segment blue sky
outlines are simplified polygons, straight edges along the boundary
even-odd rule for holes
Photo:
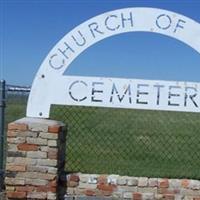
[[[0,79],[5,78],[8,84],[27,85],[31,85],[35,75],[41,63],[51,49],[65,34],[78,25],[88,19],[104,12],[121,8],[132,7],[151,7],[160,8],[173,11],[182,14],[195,20],[200,23],[200,0],[194,0],[181,1],[171,0],[161,0],[159,1],[153,0],[140,1],[112,0],[35,0],[0,0],[1,15],[0,22],[1,27],[0,32],[1,45],[0,72]],[[106,39],[89,48],[78,57],[71,65],[65,73],[71,75],[122,77],[132,78],[168,80],[191,81],[196,81],[200,82],[200,54],[185,44],[173,39],[159,34],[151,33],[138,32],[136,33],[128,33],[115,36]]]

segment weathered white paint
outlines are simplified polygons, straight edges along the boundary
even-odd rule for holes
[[[168,81],[152,80],[130,79],[109,78],[95,77],[71,76],[63,76],[57,80],[61,83],[53,89],[63,91],[60,95],[54,96],[51,98],[52,104],[65,105],[90,106],[124,108],[144,109],[159,110],[184,111],[187,112],[200,112],[200,83],[190,82],[180,82]]]
[[[71,104],[64,99],[61,101],[61,97],[65,98],[65,95],[67,91],[66,87],[67,81],[66,77],[63,77],[63,73],[74,59],[82,52],[92,45],[108,37],[123,33],[140,31],[160,33],[179,40],[187,44],[200,53],[200,24],[191,19],[179,14],[165,10],[153,8],[127,8],[116,10],[102,14],[91,19],[78,26],[62,38],[49,53],[43,62],[34,80],[29,98],[27,109],[27,116],[32,117],[38,117],[49,118],[50,104],[63,104],[62,102],[66,105],[74,105],[76,104]],[[146,106],[145,109],[156,109],[156,107],[151,107]],[[57,101],[54,99],[60,99]],[[65,82],[62,81],[64,78]]]

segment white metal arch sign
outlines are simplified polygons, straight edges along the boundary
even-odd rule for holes
[[[149,8],[126,8],[105,13],[90,19],[75,28],[60,40],[49,53],[43,62],[34,80],[29,98],[27,109],[27,116],[32,117],[40,117],[49,118],[50,107],[52,104],[61,105],[79,105],[88,106],[111,107],[128,108],[143,109],[164,110],[196,112],[200,112],[200,83],[179,82],[165,81],[109,78],[97,77],[82,77],[64,76],[63,74],[72,61],[82,52],[95,43],[108,37],[123,33],[140,31],[160,33],[177,39],[187,44],[200,53],[200,24],[191,19],[179,14],[161,9]]]

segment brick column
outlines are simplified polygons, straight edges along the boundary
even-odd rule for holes
[[[11,123],[8,125],[7,142],[8,150],[7,148],[6,177],[5,179],[7,198],[10,199],[62,199],[58,197],[60,189],[59,188],[59,177],[64,169],[65,159],[65,143],[64,124],[60,122],[52,120],[32,118],[24,118]]]

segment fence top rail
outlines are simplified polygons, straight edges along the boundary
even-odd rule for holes
[[[32,87],[26,86],[20,86],[10,85],[6,85],[6,90],[12,92],[30,92],[31,88]]]

